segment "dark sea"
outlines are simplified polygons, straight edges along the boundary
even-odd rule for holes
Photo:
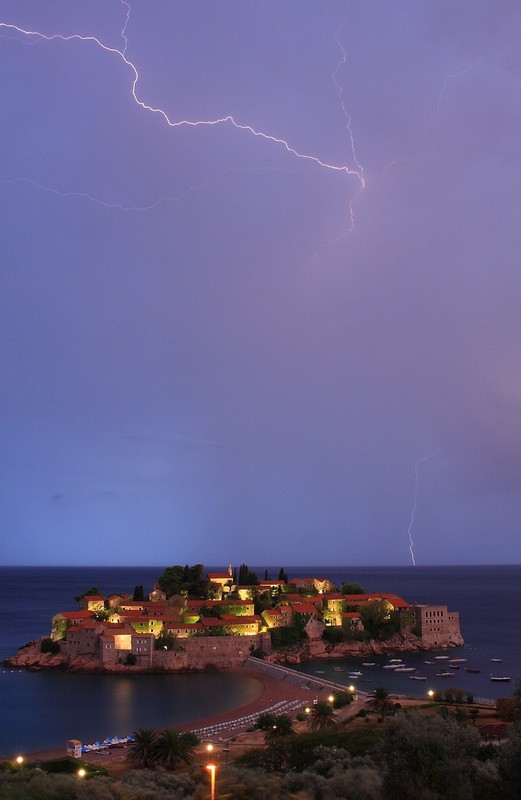
[[[449,679],[434,675],[446,668],[446,661],[434,659],[444,652],[403,655],[404,662],[428,678],[425,682],[410,680],[408,673],[396,674],[381,669],[388,657],[307,662],[300,669],[339,682],[354,683],[348,676],[350,670],[362,672],[355,684],[363,692],[382,685],[394,692],[422,697],[428,689],[460,688],[487,699],[510,695],[515,679],[521,676],[521,616],[516,613],[521,606],[521,566],[507,566],[355,568],[314,566],[302,568],[285,567],[290,577],[322,576],[339,585],[345,581],[360,583],[366,592],[381,591],[396,593],[409,602],[446,604],[450,610],[458,610],[465,647],[450,650],[451,657],[467,658]],[[257,696],[257,683],[252,679],[226,674],[182,675],[82,675],[59,672],[29,672],[0,668],[0,756],[64,746],[69,737],[89,743],[112,736],[124,736],[141,727],[164,727],[193,721],[242,706]],[[103,593],[132,592],[136,584],[143,584],[147,593],[162,571],[161,567],[31,567],[1,567],[0,572],[0,660],[11,656],[24,642],[49,634],[53,614],[78,607],[73,597],[94,585]],[[511,683],[492,683],[490,675],[511,677]],[[464,672],[465,665],[480,670],[478,674]],[[362,667],[361,661],[375,661],[375,667]],[[208,571],[222,571],[222,565],[208,567]],[[277,577],[279,567],[269,570],[271,577]],[[254,570],[264,575],[264,567]]]

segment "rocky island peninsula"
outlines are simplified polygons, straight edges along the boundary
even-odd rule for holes
[[[94,586],[76,597],[78,608],[73,611],[59,611],[52,617],[50,634],[28,643],[4,664],[31,669],[63,669],[80,672],[180,672],[239,668],[251,654],[273,663],[298,663],[314,658],[335,658],[409,652],[455,647],[464,645],[459,626],[459,614],[442,605],[410,604],[397,595],[383,592],[367,593],[356,583],[335,587],[325,577],[289,577],[282,568],[276,579],[271,579],[266,571],[262,580],[243,563],[238,570],[231,567],[221,573],[204,573],[203,564],[191,566],[178,565],[167,568],[146,596],[142,586],[136,586],[132,594],[103,594]]]

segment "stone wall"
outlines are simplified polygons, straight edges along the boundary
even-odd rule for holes
[[[269,634],[264,633],[253,636],[193,637],[179,640],[175,650],[169,651],[153,651],[153,668],[170,671],[179,670],[201,670],[210,665],[219,669],[226,669],[241,666],[250,654],[250,648],[260,648],[266,653],[271,652],[271,642]]]

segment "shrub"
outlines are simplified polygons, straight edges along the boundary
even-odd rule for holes
[[[41,653],[47,653],[56,654],[60,652],[60,645],[58,641],[55,641],[50,638],[42,638],[40,648]]]
[[[333,706],[336,710],[344,707],[350,704],[352,700],[352,694],[349,692],[343,691],[339,691],[334,693],[334,697]]]
[[[329,643],[334,645],[340,643],[344,640],[344,636],[343,631],[341,627],[326,627],[323,632],[322,639]]]

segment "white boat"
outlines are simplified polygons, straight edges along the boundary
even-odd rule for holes
[[[499,663],[503,661],[503,659],[499,658],[491,658],[491,662],[494,662]]]
[[[383,666],[383,669],[391,670],[395,670],[399,667],[398,666],[397,664],[388,664]]]
[[[425,664],[430,665],[432,665],[436,662],[430,661],[424,661]]]
[[[362,662],[362,665],[365,666],[375,666],[376,664],[376,662]]]
[[[490,678],[491,681],[509,682],[512,678],[508,676],[493,676],[491,673]]]
[[[404,660],[398,658],[394,658],[389,660],[389,663],[400,663]]]
[[[435,659],[438,660],[448,660],[449,658],[449,656],[447,655],[443,655],[439,656],[435,656]]]
[[[414,680],[421,681],[425,681],[427,680],[426,676],[420,676],[412,675],[414,676],[409,676],[409,679]]]
[[[453,663],[462,663],[467,662],[468,659],[464,658],[453,658],[449,660]]]
[[[443,671],[445,672],[437,673],[436,672],[436,676],[439,677],[446,677],[453,676],[454,674],[454,672],[448,671]]]
[[[416,671],[414,667],[408,667],[402,666],[404,667],[397,667],[399,668],[395,669],[395,673],[412,672]]]
[[[362,672],[360,671],[354,671],[349,673],[349,677],[358,677],[362,675]]]

